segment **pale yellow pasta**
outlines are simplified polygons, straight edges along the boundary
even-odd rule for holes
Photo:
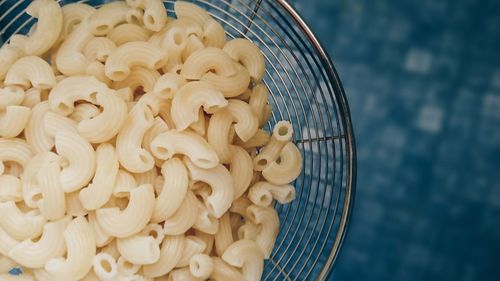
[[[94,237],[96,242],[96,246],[99,247],[103,247],[107,245],[113,241],[113,237],[104,232],[101,227],[97,221],[96,217],[95,212],[90,212],[87,217],[88,219],[89,225],[93,232]]]
[[[26,13],[33,17],[38,18],[36,29],[28,36],[20,35],[23,39],[22,49],[25,55],[30,55],[41,56],[52,47],[59,37],[63,24],[63,15],[62,10],[56,1],[50,0],[35,0],[26,9]]]
[[[238,70],[237,66],[227,54],[220,49],[212,47],[207,47],[194,52],[187,58],[182,67],[181,74],[186,80],[200,80],[207,72],[213,72],[218,75],[229,77],[237,74]]]
[[[8,71],[4,80],[5,85],[18,86],[27,89],[31,87],[42,90],[46,89],[50,89],[54,87],[56,83],[55,76],[50,65],[46,61],[39,57],[35,56],[27,56],[17,60]]]
[[[164,275],[168,273],[173,269],[174,269],[178,262],[181,258],[184,249],[185,239],[183,235],[178,235],[176,236],[166,236],[161,246],[160,252],[160,256],[159,260],[155,263],[151,265],[147,265],[143,266],[144,276],[151,278],[152,277],[159,277]]]
[[[45,114],[42,119],[43,128],[47,136],[54,138],[57,133],[62,131],[71,133],[78,134],[77,129],[76,130],[77,124],[73,120],[48,110]]]
[[[188,34],[186,45],[182,53],[181,54],[181,60],[185,62],[191,55],[192,54],[204,48],[203,42],[201,40],[197,35],[193,34],[189,35]],[[182,65],[179,66],[182,68]]]
[[[112,85],[112,80],[107,77],[105,73],[105,67],[103,63],[98,61],[93,61],[87,65],[85,72],[86,75],[94,76],[96,79],[104,83],[109,87]]]
[[[21,175],[22,185],[22,191],[24,202],[27,206],[34,209],[38,207],[38,202],[42,197],[42,192],[38,184],[37,175],[40,169],[48,163],[60,160],[56,153],[51,152],[47,151],[45,152],[41,152],[32,157],[29,162],[24,168],[23,174]]]
[[[254,171],[262,171],[270,165],[274,161],[279,157],[281,151],[287,142],[283,141],[279,141],[276,137],[272,136],[269,141],[261,150],[257,156],[253,159],[254,167]]]
[[[222,92],[225,97],[228,98],[235,97],[240,95],[247,90],[250,83],[250,77],[248,71],[240,65],[236,65],[237,70],[236,74],[226,77],[227,76],[220,75],[213,73],[207,73],[199,80],[209,83]]]
[[[233,118],[231,112],[227,110],[222,110],[212,115],[209,121],[209,125],[207,131],[207,140],[216,153],[219,159],[223,163],[228,163],[230,160],[232,155],[230,137],[230,132],[233,122]]]
[[[63,25],[59,39],[62,40],[66,39],[68,35],[83,22],[89,18],[96,10],[95,8],[89,5],[81,3],[70,3],[62,6],[63,18]]]
[[[257,235],[255,240],[261,249],[264,256],[267,260],[270,256],[279,230],[279,219],[278,215],[275,210],[271,207],[260,207],[253,205],[247,208],[247,214],[250,221],[255,224],[260,226],[260,230]]]
[[[95,36],[89,31],[88,22],[82,22],[78,27],[73,30],[62,43],[57,52],[55,63],[59,71],[65,75],[80,75],[85,73],[87,67],[90,62],[82,52],[87,43]]]
[[[90,270],[80,281],[101,281],[96,274],[94,270]],[[54,281],[52,280],[46,280],[49,281]],[[42,281],[46,281],[44,280],[39,280]]]
[[[226,43],[226,34],[224,29],[221,25],[220,23],[213,19],[206,20],[203,26],[203,42],[206,47],[212,47],[223,48]]]
[[[112,194],[119,168],[118,157],[114,148],[112,145],[104,143],[98,146],[96,150],[96,162],[95,175],[91,183],[88,187],[84,188],[80,191],[79,197],[82,204],[87,210],[95,210],[103,206],[108,201]]]
[[[164,160],[171,159],[174,155],[179,154],[185,155],[198,167],[209,169],[217,166],[219,162],[217,155],[207,142],[200,136],[191,132],[181,132],[174,130],[170,130],[157,136],[151,143],[151,150],[153,155],[158,158]]]
[[[258,83],[252,90],[248,103],[253,113],[258,116],[262,113],[265,107],[268,102],[269,92],[267,87],[263,84]]]
[[[26,140],[33,150],[34,152],[38,153],[44,151],[49,151],[54,145],[54,139],[47,134],[44,128],[43,124],[44,116],[50,109],[47,101],[37,104],[32,110],[31,117],[24,130],[24,135]]]
[[[94,61],[96,60],[104,63],[111,53],[115,51],[117,47],[115,43],[111,40],[105,37],[94,37],[86,44],[83,50],[83,54],[86,56],[89,61]]]
[[[160,134],[169,131],[170,129],[166,122],[160,117],[155,117],[153,126],[146,132],[143,138],[142,142],[142,146],[151,153],[151,144],[154,139],[155,138]],[[161,159],[155,159],[156,165],[160,164],[160,167],[163,162]]]
[[[148,92],[153,91],[153,88],[156,82],[161,76],[157,70],[153,70],[138,66],[131,69],[129,76],[125,80],[121,81],[115,81],[112,87],[115,89],[125,88],[128,87],[134,92],[141,88],[144,92]]]
[[[125,123],[122,129],[118,134],[116,141],[116,148],[121,165],[129,171],[135,173],[143,173],[154,167],[154,160],[150,153],[142,147],[142,140],[144,135],[154,123],[153,115],[149,107],[143,103],[136,103],[128,115]]]
[[[244,149],[253,149],[257,147],[261,147],[265,145],[265,144],[269,142],[270,137],[269,133],[264,130],[260,129],[254,134],[254,136],[247,141],[245,142],[238,140],[234,143],[237,145],[243,148]]]
[[[107,253],[99,253],[92,258],[92,262],[93,270],[95,274],[100,280],[104,280],[108,281],[115,280],[119,275],[117,263],[114,257]]]
[[[22,50],[16,47],[12,46],[8,44],[4,44],[0,49],[0,80],[4,79],[6,74],[10,68],[23,54]]]
[[[100,110],[96,105],[87,103],[84,103],[76,105],[74,111],[69,116],[69,118],[78,123],[78,122],[94,118],[102,112]]]
[[[174,269],[169,273],[168,278],[169,281],[202,281],[205,279],[198,278],[193,276],[190,272],[189,268],[188,267],[184,267],[182,268]]]
[[[242,275],[240,271],[236,268],[228,264],[220,258],[218,257],[212,257],[213,262],[214,266],[213,271],[210,277],[214,280],[219,281],[225,280],[238,281],[243,281],[245,280]]]
[[[120,254],[117,248],[116,241],[116,239],[113,239],[109,244],[101,248],[100,252],[102,253],[106,253],[110,255],[116,260],[120,257]]]
[[[43,233],[40,239],[35,242],[29,239],[21,242],[12,248],[9,252],[9,257],[21,265],[31,268],[43,268],[46,262],[50,259],[63,256],[66,251],[66,246],[64,240],[64,232],[66,228],[71,221],[71,217],[67,216],[57,221],[51,222],[44,225],[43,229]]]
[[[96,217],[98,222],[104,231],[110,235],[121,238],[127,237],[139,233],[148,223],[151,217],[153,210],[155,197],[152,185],[146,184],[133,189],[130,193],[130,200],[125,209],[121,210],[117,207],[111,208],[101,208],[96,211]]]
[[[8,272],[18,264],[11,259],[6,256],[0,254],[0,273],[6,273]]]
[[[128,42],[139,41],[146,41],[150,38],[150,33],[148,30],[137,24],[126,23],[117,26],[109,32],[110,33],[106,36],[118,46],[122,45]]]
[[[144,0],[144,11],[143,22],[145,27],[150,30],[157,32],[161,30],[167,22],[167,15],[165,7],[162,0]]]
[[[230,166],[229,170],[233,179],[234,183],[234,198],[238,198],[242,196],[247,190],[250,184],[253,177],[253,164],[252,159],[248,153],[242,148],[238,146],[231,146],[231,153]]]
[[[0,280],[5,281],[38,281],[40,280],[35,280],[32,274],[28,272],[26,272],[22,274],[17,276],[14,276],[8,273],[0,274]]]
[[[208,234],[202,231],[196,230],[195,231],[195,236],[196,236],[204,242],[206,246],[205,251],[204,249],[203,254],[209,255],[213,252],[212,251],[214,244],[214,236],[210,234]]]
[[[115,95],[119,97],[126,102],[132,102],[134,98],[134,95],[131,89],[127,87],[128,88],[124,88],[118,89],[116,90]]]
[[[234,239],[232,233],[231,225],[230,220],[230,216],[229,212],[227,213],[226,213],[220,218],[219,223],[219,227],[217,232],[215,235],[215,251],[220,257],[228,247],[233,243],[234,243]]]
[[[253,114],[248,104],[244,102],[239,100],[234,99],[230,100],[227,108],[231,113],[233,117],[235,123],[234,127],[235,131],[239,138],[243,141],[247,141],[257,132],[258,128],[258,120],[255,114]]]
[[[107,3],[102,6],[88,18],[89,24],[89,29],[94,35],[98,36],[102,36],[107,34],[117,25],[126,21],[125,17],[127,12],[130,8],[125,2],[121,1],[114,1],[116,2]]]
[[[251,240],[238,240],[228,247],[222,256],[222,259],[230,265],[237,267],[242,268],[242,273],[244,280],[249,281],[256,281],[260,280],[262,275],[264,264],[264,256],[260,248],[256,242]]]
[[[219,218],[229,209],[233,200],[234,192],[234,182],[227,168],[220,164],[210,169],[199,168],[186,158],[184,159],[189,172],[190,178],[194,181],[201,181],[209,184],[212,189],[212,192],[205,201],[205,204],[210,212],[216,217]]]
[[[186,236],[185,239],[183,251],[181,257],[177,263],[176,267],[182,267],[189,266],[189,262],[190,260],[194,255],[202,253],[205,249],[206,245],[203,240],[196,236]]]
[[[302,168],[302,158],[300,152],[294,143],[289,142],[281,149],[279,156],[280,162],[274,161],[262,171],[262,174],[265,179],[270,182],[277,185],[281,185],[289,183],[293,181],[300,175]]]
[[[280,121],[274,125],[272,136],[275,138],[279,141],[286,142],[291,141],[293,136],[293,128],[292,124],[288,121]]]
[[[96,246],[92,231],[88,223],[84,217],[77,217],[70,223],[64,232],[64,239],[67,250],[66,258],[63,257],[50,259],[45,265],[45,270],[51,274],[55,278],[59,280],[78,280],[84,277],[88,273],[92,266],[92,260],[96,253]]]
[[[192,192],[188,191],[185,196],[183,201],[175,213],[167,219],[165,220],[163,228],[165,235],[179,235],[184,233],[188,230],[193,226],[197,219],[197,211],[196,198]]]
[[[2,174],[4,175],[0,175],[0,202],[6,202],[11,201],[18,202],[23,200],[22,187],[21,181],[17,176]]]
[[[160,100],[151,92],[150,92],[138,96],[137,101],[138,103],[142,103],[149,107],[154,117],[158,115],[162,104]]]
[[[164,230],[160,224],[148,224],[141,232],[140,234],[146,236],[150,236],[154,238],[156,243],[159,245],[161,244],[165,236]]]
[[[122,257],[134,264],[143,265],[148,264],[152,264],[158,261],[160,256],[160,248],[159,244],[155,241],[154,237],[150,236],[135,235],[125,238],[121,238],[117,239],[117,247]]]
[[[131,263],[122,256],[120,256],[117,262],[117,265],[118,273],[123,276],[129,276],[133,275],[138,272],[141,268],[141,265]]]
[[[7,106],[5,110],[0,113],[0,137],[7,138],[12,138],[18,136],[24,129],[29,120],[31,114],[31,110],[29,107],[19,106],[11,105],[13,106]]]
[[[104,92],[96,94],[96,104],[102,108],[102,112],[98,115],[91,119],[84,120],[78,123],[77,129],[79,133],[89,141],[93,143],[102,143],[110,140],[117,135],[125,122],[127,117],[127,105],[122,99],[111,93]]]
[[[263,55],[259,48],[253,43],[246,39],[237,38],[230,41],[224,46],[223,50],[234,60],[241,63],[248,71],[252,79],[257,82],[261,81],[264,75],[265,71],[265,60]]]
[[[128,77],[133,67],[137,66],[141,66],[151,70],[159,69],[160,68],[167,63],[168,57],[166,51],[163,49],[147,42],[135,41],[137,42],[129,42],[120,46],[112,53],[110,55],[106,61],[105,68],[106,75],[111,79],[115,81],[122,81]]]
[[[0,141],[0,162],[10,161],[20,164],[24,169],[32,157],[33,154],[31,150],[29,145],[27,144],[25,140],[19,138],[3,139],[3,137]]]
[[[113,190],[113,196],[121,198],[122,197],[128,197],[131,190],[135,188],[137,184],[133,175],[126,171],[127,170],[120,169],[118,172],[116,180],[114,189]]]
[[[160,194],[158,196],[155,201],[155,205],[153,215],[151,219],[154,222],[161,222],[172,216],[182,205],[188,189],[188,172],[183,162],[177,158],[173,158],[166,161],[162,166],[161,171],[164,178],[164,184]]]
[[[260,232],[260,230],[259,226],[249,221],[246,221],[245,223],[238,228],[237,233],[239,239],[248,239],[253,240],[255,241]]]
[[[6,162],[8,163],[4,163],[4,175],[10,175],[20,178],[24,170],[24,168],[19,164],[15,162]]]
[[[207,208],[203,203],[198,200],[197,201],[197,206],[198,212],[197,219],[194,224],[193,227],[195,229],[203,232],[209,234],[215,234],[219,228],[219,221],[214,215],[209,212]]]
[[[186,84],[186,81],[180,75],[173,73],[166,73],[159,78],[156,82],[154,86],[153,91],[156,96],[161,99],[172,99],[177,93],[180,88]]]
[[[23,102],[25,98],[25,92],[23,88],[19,86],[4,86],[6,87],[0,89],[0,109],[3,110],[8,106],[15,105],[21,105]]]
[[[277,201],[282,204],[286,204],[289,203],[295,199],[295,188],[291,185],[287,184],[283,185],[275,185],[264,181],[260,181],[256,183],[249,189],[248,198],[255,204],[262,207],[270,206],[274,198]]]
[[[193,256],[192,256],[189,263],[189,269],[191,274],[195,277],[200,278],[204,280],[210,277],[214,269],[214,263],[211,257],[207,255],[203,254],[197,254]]]
[[[230,209],[231,212],[239,215],[244,218],[248,217],[247,216],[247,208],[252,205],[252,203],[248,198],[244,197],[237,198],[239,199],[234,200]]]
[[[90,212],[84,208],[79,199],[79,191],[74,191],[76,192],[66,193],[66,213],[74,217],[77,216],[84,216],[86,215]]]
[[[201,136],[205,136],[206,135],[207,127],[207,123],[208,123],[206,119],[210,119],[209,118],[205,118],[205,114],[203,110],[204,109],[200,109],[198,115],[198,120],[190,125],[189,127],[189,131],[190,130]]]
[[[41,190],[42,198],[38,203],[40,211],[43,217],[48,220],[55,220],[63,218],[66,212],[66,205],[65,194],[60,179],[61,170],[58,162],[54,161],[55,162],[46,163],[39,171],[36,176],[36,179]]]
[[[65,192],[69,193],[80,189],[88,184],[94,175],[95,171],[95,151],[88,141],[79,135],[68,131],[60,131],[55,136],[55,145],[57,153],[67,161],[67,165],[63,166],[60,176],[60,181]]]
[[[210,15],[203,9],[195,4],[183,1],[176,1],[174,5],[174,10],[176,15],[178,19],[183,19],[185,18],[193,21],[197,23],[198,25],[203,26],[205,22],[211,19]]]
[[[9,251],[16,246],[19,242],[10,236],[4,229],[0,227],[0,254],[5,255],[3,256],[8,256]]]
[[[231,213],[230,216],[230,221],[232,232],[233,237],[239,237],[238,234],[238,230],[244,223],[245,222],[241,219],[243,218],[237,214]]]
[[[183,60],[181,55],[187,45],[188,39],[188,34],[185,28],[179,27],[181,26],[170,25],[162,35],[162,37],[159,37],[159,45],[162,47],[167,49],[169,54],[169,61],[168,63],[171,67],[176,64],[182,64]],[[151,39],[151,42],[154,42],[154,39]]]
[[[46,220],[40,215],[39,211],[35,210],[25,213],[20,210],[13,201],[8,201],[10,202],[0,203],[0,212],[2,215],[0,218],[0,227],[4,229],[11,237],[17,240],[23,240],[38,237],[42,233],[43,229],[43,225],[45,224]]]
[[[259,115],[259,126],[261,127],[265,125],[269,120],[271,118],[273,109],[272,109],[271,105],[267,104],[266,104],[263,110],[262,114]]]
[[[45,94],[43,90],[35,89],[36,88],[33,88],[26,90],[24,97],[21,104],[20,105],[33,109],[37,104],[42,102],[42,98],[44,94]]]
[[[144,10],[140,8],[131,8],[126,12],[125,17],[127,23],[142,26],[143,24],[143,20]]]

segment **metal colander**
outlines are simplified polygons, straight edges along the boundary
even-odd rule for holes
[[[260,47],[266,59],[266,74],[264,80],[271,94],[269,103],[273,106],[272,117],[267,126],[271,129],[278,120],[290,120],[294,127],[294,138],[303,156],[303,174],[294,182],[297,192],[297,199],[288,205],[275,205],[280,217],[280,231],[271,257],[266,263],[262,280],[325,280],[334,264],[347,229],[349,219],[353,205],[356,167],[354,138],[347,101],[338,76],[329,57],[311,31],[290,4],[283,0],[198,0],[193,2],[204,8],[224,26],[229,38],[242,37],[249,39]],[[0,45],[16,33],[27,33],[36,20],[23,12],[31,1],[21,0],[0,0]],[[59,1],[61,5],[73,2],[81,2],[96,6],[111,1]],[[169,14],[173,15],[173,1],[165,1]]]

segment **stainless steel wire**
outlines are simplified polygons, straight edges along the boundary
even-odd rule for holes
[[[290,120],[294,125],[294,140],[302,152],[304,172],[294,183],[297,190],[297,199],[289,205],[276,205],[281,223],[279,235],[270,260],[266,262],[263,280],[325,280],[334,265],[346,233],[353,206],[356,170],[355,142],[346,97],[332,62],[318,40],[290,4],[283,0],[191,0],[204,8],[225,27],[229,38],[243,37],[251,40],[261,48],[267,63],[266,74],[263,81],[270,90],[270,103],[273,107],[272,117],[267,125],[270,129],[280,119]],[[27,33],[36,20],[23,13],[30,1],[0,0],[0,44],[16,33]],[[61,4],[81,2],[97,6],[110,1],[96,0],[58,0]],[[173,15],[173,0],[165,1],[169,14]]]

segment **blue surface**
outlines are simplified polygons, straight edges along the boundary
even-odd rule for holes
[[[421,1],[296,0],[291,1],[323,43],[333,59],[344,85],[352,112],[358,148],[358,177],[356,205],[350,231],[331,280],[391,281],[444,280],[500,280],[500,1],[491,0],[441,1],[427,0]]]

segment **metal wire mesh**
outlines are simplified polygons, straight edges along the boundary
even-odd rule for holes
[[[283,0],[196,0],[192,1],[204,8],[224,26],[230,38],[243,37],[252,41],[260,47],[266,59],[267,69],[264,81],[271,93],[270,103],[273,107],[272,117],[267,126],[271,127],[279,120],[290,120],[294,126],[294,139],[302,153],[304,172],[296,181],[297,199],[288,205],[275,205],[281,220],[280,232],[270,260],[266,262],[263,280],[325,280],[336,259],[346,231],[353,203],[356,170],[354,138],[346,98],[337,74],[330,59],[312,33],[293,8]],[[9,39],[13,33],[27,33],[36,20],[25,14],[24,10],[31,1],[0,0],[0,44]],[[74,2],[81,2],[96,6],[111,1],[85,0],[83,1],[58,1],[62,4]],[[173,1],[164,1],[168,11],[173,16]]]

